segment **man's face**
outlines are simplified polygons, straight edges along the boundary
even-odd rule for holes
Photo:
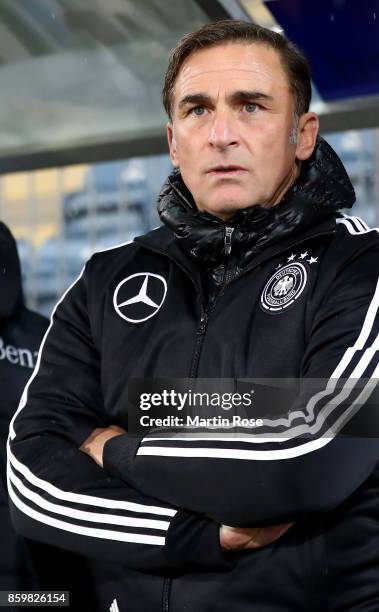
[[[192,194],[198,208],[225,219],[231,216],[239,209],[257,204],[271,206],[278,202],[294,181],[297,175],[296,159],[306,159],[312,153],[317,133],[317,120],[312,112],[302,116],[297,132],[298,138],[297,145],[293,144],[295,124],[294,115],[294,101],[279,55],[270,47],[260,44],[232,43],[199,51],[190,56],[182,66],[175,83],[172,108],[172,122],[167,125],[171,159],[175,166],[179,166],[184,182]]]

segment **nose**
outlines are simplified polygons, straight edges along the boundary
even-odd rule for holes
[[[232,146],[237,146],[239,141],[237,132],[233,119],[228,111],[224,110],[225,111],[215,111],[208,140],[211,146],[221,149],[225,149]]]

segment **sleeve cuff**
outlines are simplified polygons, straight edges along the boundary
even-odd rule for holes
[[[144,436],[140,434],[133,434],[127,433],[122,435],[116,436],[110,439],[105,443],[103,451],[103,468],[113,476],[119,478],[128,484],[133,485],[133,474],[135,457],[141,442]]]

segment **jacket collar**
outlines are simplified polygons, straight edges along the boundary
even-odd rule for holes
[[[251,262],[252,258],[261,260],[266,247],[273,246],[275,252],[316,234],[333,231],[336,213],[341,209],[351,207],[355,200],[355,193],[349,178],[339,157],[323,138],[318,137],[314,152],[310,159],[303,163],[300,175],[294,186],[290,189],[279,204],[271,208],[266,208],[256,205],[240,211],[229,221],[225,222],[206,212],[197,210],[192,197],[185,185],[178,170],[172,173],[163,187],[158,199],[158,212],[162,221],[171,231],[171,241],[168,236],[164,239],[170,243],[170,251],[175,251],[179,257],[177,246],[194,260],[211,266],[219,264],[225,257],[225,227],[233,227],[232,250],[237,257],[239,267],[244,268]],[[149,233],[144,241],[146,245],[153,237]],[[166,243],[166,253],[169,247]]]
[[[146,234],[135,238],[134,241],[149,250],[163,255],[175,262],[187,275],[191,279],[200,295],[204,298],[201,271],[198,262],[187,254],[171,230],[168,227],[164,226],[151,231]],[[287,250],[298,244],[305,242],[315,237],[331,234],[335,231],[335,217],[328,216],[304,232],[291,235],[284,239],[272,244],[271,248],[263,249],[247,262],[246,267],[240,273],[246,272],[251,269]]]

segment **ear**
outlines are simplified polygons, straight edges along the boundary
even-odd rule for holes
[[[307,112],[300,117],[298,126],[297,135],[296,158],[303,161],[309,158],[312,154],[315,147],[317,137],[319,129],[319,123],[318,116],[313,112]]]
[[[178,167],[179,166],[177,153],[177,147],[176,142],[173,125],[169,122],[166,126],[168,143],[169,147],[169,152],[172,164],[176,167]]]

